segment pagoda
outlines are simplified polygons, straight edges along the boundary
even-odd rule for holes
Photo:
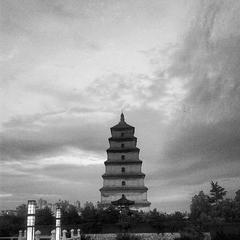
[[[146,207],[150,207],[150,203],[147,199],[147,192],[148,188],[144,184],[145,174],[141,172],[142,162],[139,158],[139,148],[136,147],[137,139],[134,135],[135,128],[126,123],[124,118],[124,114],[122,113],[119,123],[111,128],[111,137],[109,138],[109,142],[110,146],[107,150],[107,160],[104,162],[105,166],[105,174],[102,175],[103,179],[103,186],[100,190],[101,194],[101,203],[100,203],[103,207],[107,207],[111,205],[111,202],[119,200],[124,195],[129,201],[134,201],[134,204],[130,207],[133,209],[139,209],[146,210]]]

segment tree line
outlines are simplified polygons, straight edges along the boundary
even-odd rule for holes
[[[190,209],[190,213],[183,213],[179,211],[169,214],[154,209],[148,212],[138,211],[131,211],[125,216],[124,223],[127,229],[133,229],[139,226],[146,226],[156,232],[163,232],[168,231],[172,232],[181,231],[188,226],[193,225],[204,227],[204,225],[209,224],[240,222],[240,190],[236,191],[236,196],[232,199],[226,198],[226,190],[216,182],[211,182],[211,189],[209,194],[205,194],[202,190],[192,198]],[[79,227],[84,233],[95,233],[102,232],[105,226],[112,226],[119,227],[123,222],[118,209],[112,206],[106,209],[102,208],[99,204],[95,205],[91,202],[86,202],[83,207],[78,207],[66,201],[60,201],[56,204],[61,208],[62,216],[62,226],[66,229],[77,228]],[[18,234],[18,230],[22,230],[26,228],[26,223],[27,207],[25,203],[16,208],[16,215],[6,215],[0,216],[0,236],[12,236]],[[45,207],[42,209],[36,209],[36,228],[40,227],[42,231],[46,231],[46,234],[49,234],[50,230],[54,229],[55,221],[54,215],[52,211],[49,207]]]

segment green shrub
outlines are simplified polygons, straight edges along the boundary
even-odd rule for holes
[[[184,231],[181,232],[181,236],[180,240],[203,240],[204,238],[204,236],[202,232],[197,228],[193,226],[187,228],[185,228]]]
[[[91,240],[91,237],[84,235],[86,234],[81,234],[81,240]]]
[[[140,240],[140,237],[132,235],[125,233],[123,234],[118,234],[116,238],[116,240]]]

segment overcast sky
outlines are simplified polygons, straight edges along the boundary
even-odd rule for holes
[[[148,198],[152,205],[162,211],[188,210],[192,196],[202,190],[208,192],[211,180],[218,181],[221,186],[225,187],[230,198],[240,187],[240,14],[240,2],[235,0],[194,0],[121,0],[73,0],[68,1],[28,0],[1,0],[1,52],[0,56],[1,66],[0,98],[1,131],[0,148],[1,155],[0,170],[0,209],[13,208],[29,199],[45,199],[52,202],[60,199],[98,202],[100,198],[99,189],[102,185],[102,177],[111,126],[117,124],[122,110],[128,123],[136,127],[140,157],[143,161],[143,171],[146,175],[145,184],[149,188]]]

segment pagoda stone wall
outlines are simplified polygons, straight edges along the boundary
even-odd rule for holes
[[[116,186],[116,187],[121,186],[122,180],[123,178],[119,179],[104,179],[103,184],[103,186],[107,186],[111,187]],[[129,179],[124,179],[125,182],[127,186],[131,187],[144,186],[144,180],[142,179],[133,179],[127,180]]]
[[[106,173],[109,174],[121,174],[122,172],[121,170],[123,166],[125,169],[125,174],[132,173],[139,173],[141,170],[141,165],[127,165],[121,164],[123,165],[119,165],[119,166],[117,169],[114,165],[106,166]]]
[[[136,147],[136,142],[132,141],[117,142],[110,141],[110,147],[113,148],[132,148]],[[124,144],[124,147],[121,146],[121,144]]]
[[[129,129],[131,130],[126,129],[125,131],[124,129],[124,136],[122,136],[122,132],[118,131],[112,131],[112,137],[115,138],[126,137],[124,138],[131,137],[132,137],[134,133],[134,129]]]
[[[126,157],[125,158],[125,160],[139,160],[139,154],[136,152],[114,152],[116,153],[110,152],[112,153],[108,153],[108,160],[114,161],[118,161],[122,159],[122,156]]]

